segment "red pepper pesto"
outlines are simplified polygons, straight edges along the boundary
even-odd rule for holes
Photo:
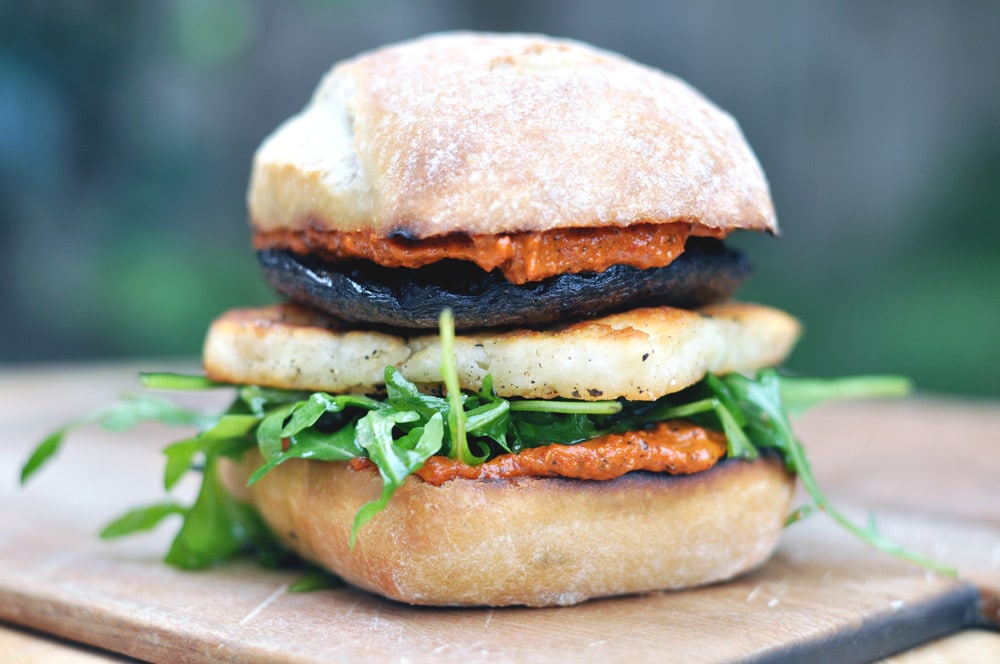
[[[561,477],[590,480],[611,480],[632,471],[641,470],[674,474],[691,474],[711,469],[724,455],[728,446],[724,435],[681,420],[658,423],[649,429],[618,434],[606,434],[588,441],[571,445],[557,444],[527,449],[515,454],[504,454],[482,464],[474,466],[442,456],[431,456],[415,474],[427,483],[438,486],[452,479],[502,479],[524,477]],[[375,466],[368,458],[356,458],[351,461],[351,467],[357,470]]]
[[[370,231],[341,232],[316,228],[288,229],[254,233],[255,249],[281,248],[304,254],[315,253],[331,261],[362,258],[390,268],[416,268],[446,259],[471,261],[487,272],[498,268],[510,283],[521,284],[568,272],[602,271],[613,265],[622,264],[642,269],[666,266],[682,254],[689,234],[719,236],[720,232],[683,222],[668,223],[641,223],[623,227],[571,228],[534,232],[503,233],[494,235],[451,234],[414,240],[380,236]]]

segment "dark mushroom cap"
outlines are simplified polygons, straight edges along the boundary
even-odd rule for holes
[[[446,307],[454,312],[457,327],[464,329],[535,325],[542,325],[556,321],[589,317],[631,306],[656,305],[695,308],[726,299],[734,293],[750,273],[750,265],[743,255],[712,239],[691,238],[683,254],[667,267],[642,270],[618,264],[600,273],[565,274],[522,285],[511,284],[496,272],[488,273],[471,264],[455,261],[444,261],[417,269],[391,269],[363,261],[327,264],[317,258],[282,250],[265,250],[258,253],[267,280],[281,294],[345,321],[414,329],[437,328],[440,311]]]

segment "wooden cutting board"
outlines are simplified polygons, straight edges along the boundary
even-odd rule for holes
[[[0,373],[0,465],[5,479],[0,484],[0,620],[143,659],[172,662],[373,660],[418,662],[625,661],[868,661],[974,625],[995,627],[1000,621],[1000,497],[1000,403],[974,404],[927,398],[822,407],[797,423],[820,481],[843,508],[862,519],[866,508],[874,510],[884,534],[960,567],[957,579],[898,562],[860,545],[820,515],[786,530],[776,556],[763,568],[732,582],[694,590],[597,601],[574,607],[545,609],[422,609],[391,603],[349,588],[303,594],[286,592],[296,573],[262,570],[241,562],[194,574],[165,566],[159,560],[172,534],[169,526],[150,534],[107,544],[94,536],[99,527],[128,507],[160,500],[161,447],[178,433],[151,425],[123,435],[88,428],[71,438],[61,456],[24,490],[16,486],[17,469],[35,442],[52,428],[135,387],[134,366],[102,365],[13,371]]]

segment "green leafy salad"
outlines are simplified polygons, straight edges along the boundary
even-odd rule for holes
[[[789,416],[821,401],[844,398],[899,396],[909,392],[907,380],[893,377],[866,377],[826,380],[791,378],[769,369],[750,377],[741,374],[707,375],[696,385],[653,402],[504,399],[496,395],[488,375],[478,392],[461,392],[453,354],[454,325],[447,311],[441,318],[443,397],[422,392],[391,366],[385,368],[385,395],[378,399],[367,395],[333,395],[218,383],[201,376],[160,373],[143,374],[142,381],[147,388],[174,390],[235,389],[235,401],[220,415],[209,416],[153,395],[129,396],[53,432],[39,444],[21,470],[22,485],[57,452],[67,434],[76,427],[94,423],[111,430],[123,430],[146,420],[198,429],[198,434],[165,447],[164,489],[169,493],[187,472],[200,474],[201,486],[193,505],[171,500],[131,510],[105,527],[100,536],[112,538],[151,529],[168,517],[179,516],[182,523],[165,558],[169,564],[188,569],[203,568],[242,553],[254,554],[262,563],[273,565],[293,560],[252,507],[233,498],[220,483],[214,468],[222,457],[238,458],[256,446],[265,462],[248,478],[251,485],[291,458],[341,462],[364,457],[377,467],[384,487],[379,498],[363,506],[355,516],[351,539],[392,499],[394,491],[432,455],[442,455],[474,465],[504,454],[555,443],[574,444],[605,434],[638,430],[660,421],[682,418],[726,434],[728,459],[752,459],[764,454],[776,454],[801,481],[812,501],[793,511],[785,525],[820,510],[856,537],[882,551],[938,571],[953,573],[953,569],[895,544],[878,533],[873,522],[858,526],[833,506],[817,484],[803,448],[792,431]]]

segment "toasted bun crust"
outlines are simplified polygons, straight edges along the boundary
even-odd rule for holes
[[[707,373],[747,372],[779,364],[790,351],[800,332],[799,322],[784,312],[759,305],[728,302],[693,311],[668,307],[640,308],[549,330],[527,330],[457,335],[454,345],[461,388],[478,392],[487,373],[492,375],[496,392],[503,397],[654,400],[698,382]],[[207,376],[220,381],[295,389],[369,393],[382,385],[386,365],[396,366],[407,379],[419,384],[440,384],[441,347],[437,334],[409,337],[389,333],[351,329],[327,317],[293,305],[278,305],[264,308],[229,311],[211,325],[204,347],[203,362]]]
[[[538,36],[452,33],[434,35],[364,54],[335,66],[320,84],[308,106],[269,136],[256,153],[248,197],[253,225],[260,231],[310,228],[423,238],[450,233],[490,234],[565,228],[684,221],[725,232],[739,227],[776,232],[776,220],[764,174],[735,121],[678,78],[578,42]]]
[[[437,488],[411,476],[380,513],[359,531],[353,551],[348,544],[355,511],[381,494],[381,480],[376,472],[353,470],[345,463],[292,460],[276,468],[248,490],[244,485],[247,475],[261,460],[253,451],[242,463],[222,466],[223,482],[252,503],[289,547],[336,573],[351,584],[402,602],[429,605],[567,605],[598,597],[689,587],[727,579],[763,563],[774,549],[792,498],[793,479],[776,459],[725,462],[704,473],[685,476],[633,472],[611,482],[541,478],[490,481],[452,480]]]

